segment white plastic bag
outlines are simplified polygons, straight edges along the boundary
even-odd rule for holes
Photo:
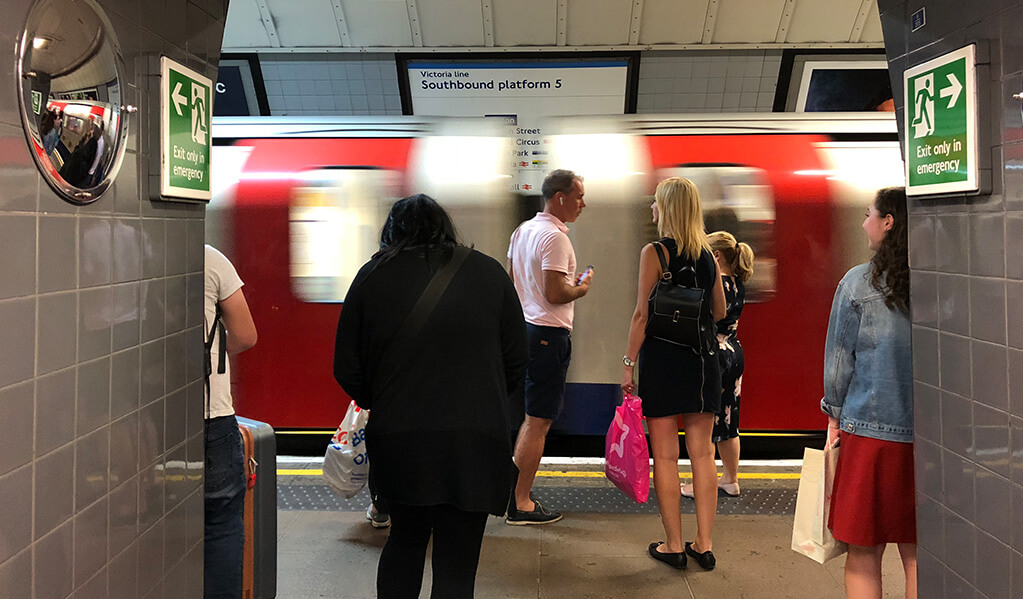
[[[369,415],[369,411],[360,409],[353,401],[349,406],[345,416],[328,446],[324,458],[323,475],[329,485],[344,498],[350,498],[357,494],[367,483],[369,466],[365,442],[365,428]]]
[[[805,447],[804,457],[797,498],[791,548],[821,564],[846,552],[848,548],[846,544],[835,539],[827,526],[835,468],[838,457],[838,448],[828,448],[823,451]]]

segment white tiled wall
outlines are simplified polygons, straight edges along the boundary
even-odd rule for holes
[[[641,56],[637,105],[637,113],[746,112],[768,112],[772,110],[781,61],[781,51],[697,51],[681,52],[646,52]]]
[[[390,54],[363,54],[355,55],[336,54],[321,57],[313,56],[292,57],[288,56],[264,56],[259,59],[272,116],[315,115],[319,116],[346,115],[401,115],[401,107],[394,56]]]
[[[768,112],[772,110],[781,60],[781,51],[693,51],[689,52],[648,52],[641,55],[637,109],[639,113],[723,112]],[[272,116],[319,115],[399,115],[401,108],[394,54],[334,54],[319,56],[260,56],[260,63]]]

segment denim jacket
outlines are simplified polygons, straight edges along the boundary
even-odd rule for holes
[[[840,421],[841,429],[849,433],[893,442],[913,442],[913,411],[911,329],[909,317],[898,309],[888,309],[881,294],[869,283],[870,267],[868,263],[859,265],[848,271],[839,284],[833,302],[826,339],[824,377],[825,395],[821,402],[822,411]]]

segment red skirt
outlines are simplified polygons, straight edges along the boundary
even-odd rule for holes
[[[863,546],[873,546],[889,543],[916,543],[915,492],[913,444],[886,441],[840,432],[840,451],[836,471],[828,524],[835,538],[846,543]]]

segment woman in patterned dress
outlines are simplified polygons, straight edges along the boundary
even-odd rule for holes
[[[737,337],[738,323],[745,301],[745,284],[752,275],[754,252],[747,243],[738,243],[733,235],[724,230],[709,234],[708,239],[720,272],[725,294],[727,309],[727,315],[716,323],[716,330],[719,347],[718,355],[722,380],[722,394],[720,407],[715,419],[712,440],[716,443],[723,467],[723,474],[718,480],[718,488],[728,496],[737,496],[740,492],[737,476],[740,452],[739,429],[739,414],[742,376],[744,369],[744,351]],[[682,484],[682,496],[693,498],[693,483]]]

